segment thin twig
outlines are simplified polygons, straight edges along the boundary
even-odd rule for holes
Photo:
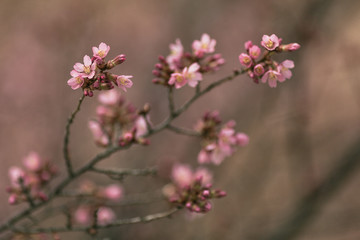
[[[117,169],[111,168],[107,169],[101,168],[96,168],[94,167],[90,169],[90,171],[111,176],[116,176],[120,178],[122,178],[126,176],[142,176],[155,175],[157,172],[157,168],[155,167],[146,168],[142,169]]]
[[[140,223],[147,223],[156,220],[169,217],[179,210],[180,209],[174,208],[167,211],[159,213],[149,215],[142,217],[136,217],[125,219],[121,219],[117,220],[112,223],[105,225],[98,225],[91,227],[74,227],[70,228],[66,227],[61,227],[39,228],[34,228],[30,230],[17,228],[12,230],[15,232],[27,234],[45,233],[49,233],[72,232],[87,232],[92,229],[103,229],[125,225]]]
[[[82,96],[79,100],[78,104],[76,108],[72,113],[67,122],[63,146],[63,153],[66,165],[66,168],[69,176],[73,176],[73,170],[70,156],[69,151],[69,141],[70,131],[70,127],[74,120],[76,115],[80,110],[80,107],[85,97],[85,95],[82,95]]]
[[[175,111],[175,107],[173,93],[173,88],[174,87],[170,86],[168,88],[168,94],[169,108],[170,116],[173,116]]]
[[[198,132],[190,129],[185,129],[174,126],[170,124],[166,127],[170,130],[179,134],[190,136],[193,136],[198,137],[202,135]]]

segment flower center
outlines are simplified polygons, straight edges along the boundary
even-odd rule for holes
[[[84,66],[84,71],[87,75],[88,74],[91,72],[90,67],[91,66]]]
[[[104,57],[105,53],[103,50],[99,50],[98,53],[98,57],[99,55],[102,59]]]
[[[176,76],[176,82],[180,83],[183,82],[183,78],[180,74],[179,76]]]
[[[272,48],[274,46],[274,42],[272,40],[268,40],[266,44],[266,45],[268,48]]]

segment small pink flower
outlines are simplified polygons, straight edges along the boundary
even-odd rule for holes
[[[192,45],[193,51],[196,56],[200,58],[205,54],[203,53],[211,53],[215,51],[216,40],[209,38],[211,37],[207,34],[205,32],[202,36],[200,42],[199,40],[195,40]]]
[[[121,97],[120,92],[115,89],[107,91],[101,93],[98,98],[100,102],[101,103],[105,105],[115,105],[120,101]]]
[[[250,41],[246,41],[244,45],[245,49],[248,50],[253,46],[253,45],[252,41],[248,40]]]
[[[268,83],[271,88],[275,88],[277,85],[277,81],[281,82],[285,81],[285,77],[280,73],[277,71],[272,70],[268,70],[263,76],[261,79],[262,82],[264,83],[268,82]]]
[[[260,56],[261,52],[261,50],[257,45],[253,45],[253,46],[249,48],[249,54],[251,58],[256,59]]]
[[[147,125],[145,118],[143,116],[139,116],[135,122],[136,132],[136,138],[140,137],[144,135],[148,132]]]
[[[265,71],[263,66],[261,65],[263,64],[258,64],[254,66],[254,71],[253,71],[256,76],[262,76],[260,75],[264,74]]]
[[[202,80],[202,74],[199,72],[197,71],[201,68],[200,67],[198,63],[194,63],[190,65],[189,68],[187,68],[185,67],[182,73],[184,77],[188,80],[188,85],[192,87],[196,87],[195,86],[199,83],[197,82]]]
[[[75,90],[81,87],[84,83],[83,75],[80,73],[74,70],[73,69],[70,73],[72,77],[72,78],[67,81],[67,84],[74,90]]]
[[[103,193],[104,197],[110,200],[116,201],[120,200],[123,196],[123,188],[118,185],[114,184],[107,186],[103,191]]]
[[[247,134],[243,133],[237,133],[236,136],[236,142],[238,145],[243,147],[244,146],[248,145],[249,141],[249,138]]]
[[[181,39],[176,39],[176,43],[174,44],[170,44],[170,50],[171,50],[170,54],[166,59],[171,69],[176,69],[176,63],[178,63],[183,55],[183,46],[180,40]]]
[[[101,42],[99,46],[99,48],[95,47],[92,47],[93,55],[93,56],[97,58],[102,59],[106,57],[110,49],[110,48],[111,47],[106,44],[102,42]]]
[[[193,173],[191,169],[188,165],[178,164],[177,164],[173,166],[172,173],[172,178],[175,184],[182,188],[185,187],[190,186],[193,180]]]
[[[102,146],[106,146],[109,144],[109,140],[107,136],[104,133],[102,128],[98,122],[94,121],[89,121],[88,125],[92,133],[97,144],[101,145]]]
[[[206,151],[205,150],[201,150],[198,155],[197,159],[199,164],[201,164],[210,163],[211,161],[210,154]]]
[[[74,220],[78,223],[84,225],[89,225],[91,223],[92,215],[89,208],[87,207],[83,207],[81,206],[75,211],[74,216]]]
[[[195,173],[194,176],[195,179],[199,179],[201,176],[202,181],[202,185],[212,184],[213,180],[213,178],[212,174],[208,169],[201,167],[202,168],[198,168]]]
[[[24,159],[23,163],[26,168],[30,171],[37,171],[41,169],[42,165],[40,157],[36,152],[30,152]]]
[[[87,55],[85,55],[83,59],[84,63],[85,64],[80,63],[76,63],[74,66],[74,68],[77,72],[82,73],[82,77],[85,77],[91,79],[94,77],[95,73],[96,66],[96,62],[93,62],[92,64],[91,58]]]
[[[130,78],[134,77],[130,75],[121,75],[117,77],[116,81],[119,87],[125,91],[125,92],[127,91],[126,88],[131,88],[133,84],[133,83],[130,79]]]
[[[294,62],[290,60],[286,60],[282,62],[277,68],[278,72],[280,72],[286,79],[290,79],[292,75],[292,73],[289,69],[295,68],[294,67]]]
[[[263,35],[261,43],[262,46],[267,49],[267,50],[272,51],[276,49],[276,47],[278,47],[280,43],[279,38],[274,34],[270,35],[272,36],[264,35]]]
[[[251,57],[248,54],[242,53],[239,56],[239,60],[242,65],[248,68],[249,67],[251,66],[253,62],[252,61]]]
[[[297,50],[301,47],[300,46],[298,43],[292,43],[285,45],[281,45],[280,47],[282,51],[289,51],[289,52]]]
[[[98,225],[102,226],[110,224],[115,221],[116,217],[116,216],[113,210],[107,207],[101,207],[98,209],[97,216],[97,221]]]
[[[20,186],[19,181],[20,179],[24,179],[25,177],[25,173],[21,168],[13,166],[14,167],[10,167],[8,174],[12,185],[17,187]]]
[[[175,83],[175,88],[178,89],[182,87],[187,83],[187,79],[182,75],[184,74],[178,73],[172,73],[170,78],[168,82],[169,85],[174,85]]]

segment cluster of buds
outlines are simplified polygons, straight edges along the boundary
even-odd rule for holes
[[[96,223],[96,225],[106,225],[112,223],[116,218],[114,211],[110,208],[106,206],[106,201],[119,202],[123,198],[124,192],[123,188],[120,185],[114,184],[109,185],[105,187],[99,187],[92,183],[93,182],[84,182],[80,187],[80,195],[89,196],[94,197],[97,201],[92,204],[88,203],[83,205],[78,206],[76,210],[74,211],[73,218],[76,223],[83,225],[88,225]]]
[[[205,213],[211,210],[212,206],[210,200],[214,198],[220,198],[226,196],[225,192],[221,190],[216,190],[212,189],[212,174],[208,170],[204,168],[200,168],[193,172],[189,166],[180,164],[173,165],[172,174],[172,183],[165,186],[163,190],[164,195],[168,197],[169,201],[177,206],[177,207],[181,208],[186,207],[189,211],[197,213]]]
[[[264,35],[262,39],[261,44],[265,49],[262,54],[259,46],[255,45],[250,41],[247,41],[245,44],[246,53],[241,53],[239,56],[239,60],[242,66],[246,67],[248,75],[252,78],[255,83],[258,83],[260,78],[263,83],[267,82],[269,86],[273,88],[277,86],[277,82],[283,82],[287,79],[291,79],[292,73],[289,69],[294,68],[294,62],[290,60],[286,60],[280,63],[278,63],[270,58],[275,52],[277,53],[294,51],[300,48],[300,45],[297,43],[285,44],[287,45],[282,44],[282,39],[277,37],[275,34],[270,35],[272,36]]]
[[[92,47],[93,57],[91,58],[86,54],[83,59],[83,63],[75,63],[74,68],[70,73],[71,77],[67,82],[70,87],[74,90],[81,87],[85,96],[93,97],[93,90],[108,90],[114,88],[114,85],[118,86],[126,92],[126,88],[130,88],[133,84],[131,80],[132,76],[130,75],[119,75],[113,74],[107,71],[124,62],[126,58],[124,54],[120,54],[113,59],[105,62],[105,58],[110,50],[110,46],[102,42],[98,47]]]
[[[219,67],[224,64],[225,60],[221,56],[221,54],[212,54],[215,50],[216,40],[210,38],[209,34],[203,34],[200,40],[195,40],[192,44],[192,52],[185,52],[182,44],[180,40],[177,38],[175,44],[170,44],[171,53],[167,57],[161,56],[159,58],[159,63],[156,64],[153,73],[156,77],[153,82],[157,84],[161,84],[166,86],[170,86],[174,85],[177,89],[182,87],[187,84],[191,87],[196,87],[202,79],[202,74],[219,70]]]
[[[35,152],[30,152],[24,159],[23,163],[25,170],[19,167],[14,166],[9,169],[9,176],[11,184],[7,189],[10,194],[8,201],[10,205],[17,204],[23,202],[32,202],[38,200],[43,201],[47,201],[47,195],[43,191],[44,186],[55,176],[57,172],[57,168],[51,164],[47,161],[42,160],[39,155]]]
[[[95,141],[99,146],[105,147],[115,142],[120,145],[124,146],[133,143],[148,144],[148,140],[141,137],[147,133],[147,124],[145,118],[148,114],[139,115],[136,110],[136,109],[131,103],[127,103],[124,97],[115,89],[99,94],[99,100],[101,105],[97,107],[97,120],[91,120],[89,123],[89,127],[93,134]]]
[[[206,112],[203,117],[198,123],[195,128],[201,134],[202,140],[202,148],[198,155],[198,163],[202,164],[207,163],[212,163],[218,165],[227,157],[231,156],[234,152],[237,146],[245,146],[248,144],[249,140],[248,136],[244,133],[236,133],[234,129],[235,125],[235,121],[230,121],[220,127],[221,122],[218,111],[214,111],[212,112]]]

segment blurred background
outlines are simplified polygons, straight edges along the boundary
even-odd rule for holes
[[[236,129],[250,135],[250,143],[214,169],[215,187],[228,191],[228,197],[214,202],[214,209],[202,217],[189,220],[183,213],[176,214],[171,220],[165,219],[147,224],[132,225],[101,231],[98,236],[114,239],[265,239],[284,228],[284,223],[299,224],[291,221],[303,198],[323,182],[341,163],[350,146],[359,139],[360,99],[359,67],[360,51],[360,2],[353,0],[252,1],[238,0],[177,1],[173,0],[134,1],[112,0],[105,1],[83,0],[40,1],[1,0],[0,5],[0,68],[1,76],[0,99],[0,190],[9,185],[8,167],[22,164],[23,157],[32,150],[58,164],[63,170],[62,141],[67,117],[75,107],[82,91],[74,91],[66,84],[74,62],[80,62],[85,54],[92,54],[91,47],[103,42],[111,45],[110,58],[122,53],[127,55],[127,61],[115,69],[118,74],[133,75],[134,86],[126,94],[127,99],[140,109],[146,101],[152,105],[151,116],[153,123],[159,123],[167,114],[166,88],[152,84],[151,72],[159,54],[169,55],[168,45],[180,37],[185,49],[190,50],[192,41],[207,33],[217,40],[216,52],[221,53],[227,62],[219,72],[207,76],[204,85],[230,74],[233,69],[239,69],[238,55],[244,51],[243,42],[250,40],[259,45],[263,34],[277,34],[285,43],[298,42],[302,47],[298,52],[276,56],[278,62],[288,58],[294,60],[296,66],[291,79],[273,89],[263,84],[256,85],[245,75],[216,89],[203,97],[175,122],[180,126],[191,128],[206,110],[220,110],[220,116],[225,122],[233,118],[237,123]],[[334,187],[334,192],[314,207],[311,217],[303,219],[307,225],[293,237],[303,240],[360,240],[360,175],[354,165],[354,171],[343,176],[344,181]],[[166,166],[175,161],[195,165],[200,146],[196,139],[166,131],[152,137],[150,147],[134,146],[128,151],[116,154],[101,165],[108,166],[141,168],[160,164],[165,170],[160,177],[129,177],[122,183],[127,195],[157,191],[166,183]],[[95,116],[97,97],[86,98],[72,129],[70,144],[75,167],[79,167],[101,150],[93,143],[91,134],[87,127],[87,121]],[[117,209],[118,218],[124,218],[154,213],[168,209],[166,204],[154,202],[141,206],[128,206]],[[3,190],[0,194],[0,223],[21,209],[25,205],[9,207],[7,203],[8,194]],[[192,89],[185,87],[176,93],[177,107],[193,94]],[[63,234],[64,239],[91,239],[87,234]],[[100,184],[109,184],[108,178],[88,174]],[[66,176],[60,174],[55,182]]]

